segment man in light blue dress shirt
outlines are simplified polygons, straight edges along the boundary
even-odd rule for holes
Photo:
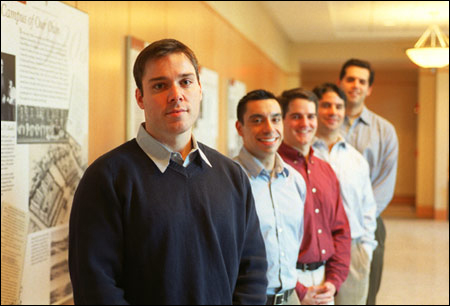
[[[346,117],[344,123],[340,129],[345,139],[361,153],[369,163],[371,181],[375,199],[377,203],[377,227],[375,235],[378,245],[374,252],[371,266],[369,291],[367,305],[376,305],[376,295],[379,289],[381,281],[386,233],[384,224],[380,215],[393,198],[397,171],[399,146],[398,139],[394,126],[385,119],[366,108],[365,99],[372,93],[374,78],[374,72],[369,62],[356,59],[349,59],[341,68],[339,86],[347,96]]]
[[[376,222],[376,204],[371,186],[369,166],[367,162],[359,152],[344,140],[340,133],[340,128],[344,121],[345,113],[346,96],[342,90],[334,84],[326,83],[313,90],[319,99],[318,110],[318,129],[313,146],[318,157],[328,162],[335,172],[340,183],[340,188],[345,210],[349,221],[352,239],[351,259],[349,275],[335,298],[336,305],[366,305],[369,284],[369,277],[372,254],[377,245],[375,238]]]
[[[303,234],[303,214],[306,195],[306,185],[302,176],[294,169],[283,161],[277,151],[282,142],[283,130],[281,107],[273,94],[263,90],[256,90],[249,93],[241,99],[238,105],[238,119],[236,126],[238,133],[242,136],[244,145],[239,154],[235,159],[247,173],[252,187],[257,214],[259,218],[261,231],[265,242],[268,264],[267,278],[269,283],[267,293],[267,304],[275,304],[300,305],[295,289],[297,281],[296,265]]]

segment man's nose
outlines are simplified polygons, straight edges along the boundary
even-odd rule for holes
[[[168,99],[170,103],[177,103],[182,101],[183,100],[182,89],[177,84],[173,84],[170,89],[169,94],[169,99]]]

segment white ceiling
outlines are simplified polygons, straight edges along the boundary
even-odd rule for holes
[[[357,40],[373,41],[390,39],[397,40],[418,39],[430,24],[434,23],[438,24],[443,32],[448,36],[449,28],[449,1],[260,1],[262,5],[272,17],[274,21],[293,43],[312,41],[318,42],[322,41]]]

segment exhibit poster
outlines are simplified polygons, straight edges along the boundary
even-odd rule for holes
[[[127,140],[130,140],[136,137],[140,124],[145,121],[144,110],[139,107],[136,101],[135,92],[137,88],[134,77],[133,73],[133,69],[135,61],[140,52],[150,43],[143,41],[131,36],[126,36],[127,54],[127,120]]]
[[[199,117],[194,126],[193,133],[196,140],[217,150],[217,144],[219,121],[219,76],[217,72],[204,67],[200,67],[199,75],[202,88],[203,98],[200,107]]]
[[[228,105],[228,109],[227,132],[228,132],[227,139],[227,153],[228,157],[232,158],[238,155],[241,148],[243,144],[243,139],[239,136],[235,127],[235,124],[237,120],[237,106],[241,98],[246,95],[246,85],[242,82],[232,79],[228,83],[227,95]]]
[[[1,304],[60,304],[73,296],[68,269],[68,225],[73,195],[88,162],[89,58],[89,15],[60,2],[46,1],[1,1],[1,259]]]

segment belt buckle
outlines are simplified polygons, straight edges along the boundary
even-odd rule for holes
[[[282,292],[284,293],[275,294],[274,297],[274,304],[272,305],[282,305],[284,301],[284,294],[286,293]]]
[[[310,268],[309,264],[305,264],[307,263],[303,264],[303,270],[302,268],[303,272],[309,271],[308,270],[309,266]]]

